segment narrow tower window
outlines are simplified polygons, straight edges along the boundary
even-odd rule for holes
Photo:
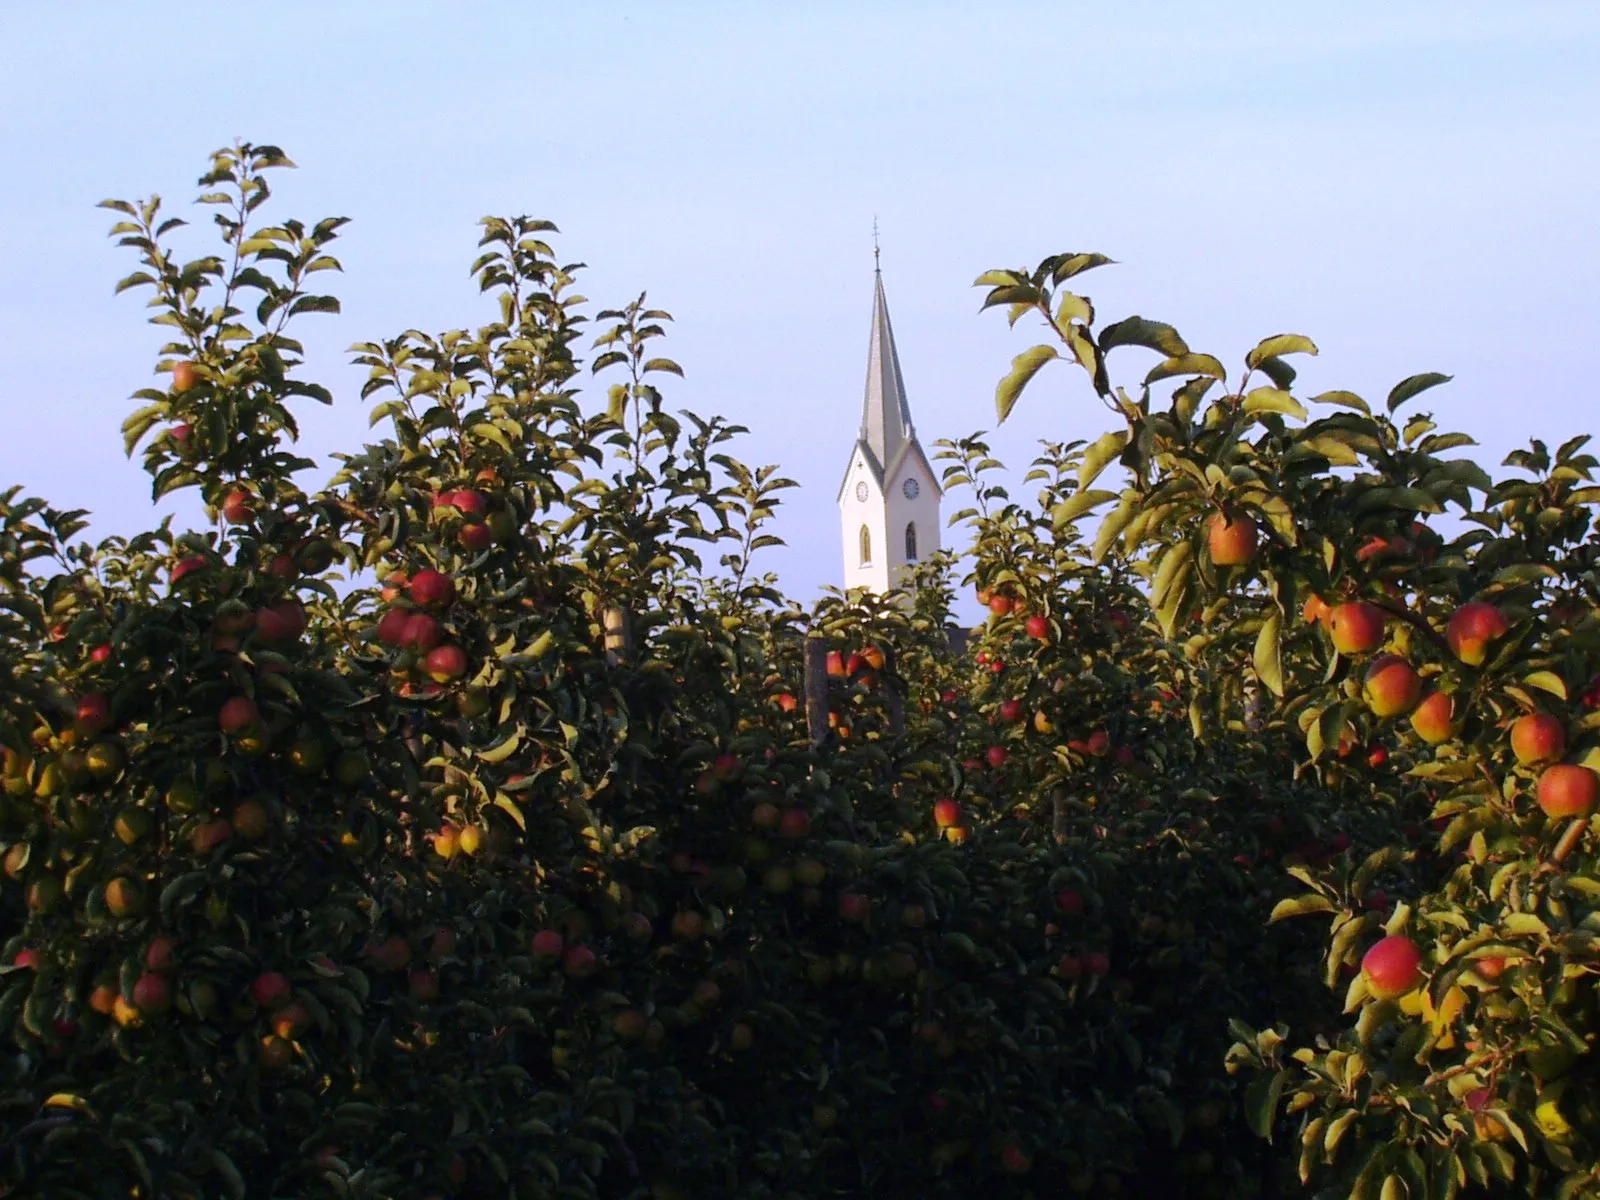
[[[860,527],[859,536],[860,562],[862,566],[870,565],[872,560],[870,530],[864,525]]]
[[[914,523],[908,523],[905,532],[905,556],[908,561],[916,561],[918,556],[916,528]]]

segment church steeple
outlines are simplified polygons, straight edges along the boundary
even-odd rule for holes
[[[874,226],[874,303],[870,331],[867,375],[860,427],[838,495],[843,529],[846,587],[866,587],[880,593],[904,582],[917,563],[940,547],[940,489],[937,476],[916,437],[889,315],[878,256]]]
[[[914,438],[909,408],[890,321],[880,268],[875,265],[875,295],[869,346],[868,365],[860,437],[874,453],[880,470],[887,469],[894,461],[903,445]]]

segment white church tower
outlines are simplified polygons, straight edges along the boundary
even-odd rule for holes
[[[864,587],[880,594],[902,583],[918,561],[940,549],[940,490],[934,470],[915,434],[894,341],[880,270],[875,267],[875,291],[863,412],[860,429],[838,496],[842,524],[846,589]]]

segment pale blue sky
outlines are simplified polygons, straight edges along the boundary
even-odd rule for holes
[[[488,315],[467,275],[481,214],[533,213],[559,223],[558,253],[591,264],[582,291],[603,307],[645,290],[678,318],[667,351],[687,368],[670,401],[750,425],[741,458],[778,462],[805,490],[790,494],[768,562],[801,599],[841,577],[835,491],[859,417],[871,300],[871,219],[880,219],[885,280],[914,417],[924,442],[993,426],[993,384],[1031,335],[977,309],[971,280],[987,267],[1028,265],[1056,250],[1100,250],[1121,261],[1085,283],[1105,320],[1136,312],[1176,324],[1194,346],[1236,363],[1261,335],[1293,330],[1316,338],[1324,355],[1302,371],[1307,388],[1348,387],[1376,398],[1404,374],[1437,369],[1457,376],[1433,404],[1445,422],[1477,435],[1495,461],[1530,435],[1556,440],[1593,426],[1588,373],[1600,329],[1600,3],[1563,3],[988,3],[322,4],[0,4],[0,481],[98,512],[98,532],[127,532],[147,519],[147,479],[122,456],[117,427],[160,342],[137,298],[110,293],[134,263],[108,241],[98,199],[160,193],[185,216],[207,153],[237,136],[282,145],[302,168],[276,178],[276,215],[353,217],[341,238],[343,316],[305,320],[312,360],[341,403],[306,414],[306,450],[317,457],[362,437],[367,424],[344,348],[355,340],[474,324]],[[1044,375],[994,444],[1020,467],[1038,439],[1093,436],[1103,415],[1076,374]]]

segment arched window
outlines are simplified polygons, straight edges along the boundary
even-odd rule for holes
[[[870,565],[872,560],[870,531],[866,525],[862,525],[859,532],[860,565]]]
[[[908,523],[905,532],[905,556],[908,561],[916,561],[918,557],[916,528],[914,523]]]

